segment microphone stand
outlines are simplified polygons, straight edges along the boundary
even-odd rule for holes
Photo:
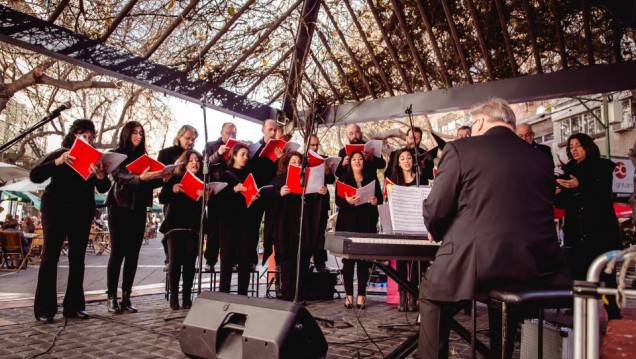
[[[204,151],[203,167],[202,171],[203,175],[203,191],[201,212],[198,245],[198,267],[197,290],[197,294],[201,294],[201,287],[203,263],[203,246],[204,226],[205,214],[207,202],[206,194],[207,190],[208,175],[209,169],[207,148],[204,147]],[[205,146],[207,146],[208,140],[206,109],[206,93],[202,97],[202,104],[203,114]]]
[[[59,116],[63,110],[70,107],[70,105],[67,107],[63,105],[63,106],[53,111],[52,112],[23,133],[14,138],[1,146],[0,147],[0,153],[7,151],[10,147],[14,145],[24,138],[29,134],[33,132],[39,128],[50,122]]]
[[[301,198],[301,205],[300,220],[298,244],[297,254],[295,292],[293,303],[297,303],[299,298],[299,280],[301,260],[301,253],[303,229],[305,201],[306,191],[306,173],[308,165],[308,157],[309,145],[316,121],[314,120],[313,116],[309,116],[307,119],[310,123],[309,132],[306,133],[305,142],[305,151],[302,159],[300,175],[300,185],[302,189]]]
[[[415,167],[416,177],[416,187],[420,187],[420,172],[421,174],[419,159],[419,153],[417,144],[415,142],[414,128],[414,124],[412,112],[412,103],[406,108],[405,112],[408,116],[410,125],[410,133],[413,139],[414,152],[414,156],[413,165]],[[407,145],[408,143],[408,137],[407,139]]]

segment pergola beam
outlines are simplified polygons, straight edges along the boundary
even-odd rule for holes
[[[398,58],[397,53],[391,42],[387,33],[376,10],[372,0],[367,0],[368,7],[375,21],[377,27],[380,31],[382,35],[383,40],[396,68],[402,79],[402,82],[405,87],[406,92],[411,93],[413,92],[412,87],[400,63]]]
[[[269,35],[277,29],[284,20],[288,18],[290,14],[294,11],[303,0],[297,0],[294,4],[273,23],[254,43],[251,47],[242,54],[219,78],[215,79],[215,84],[220,85],[227,79],[231,76],[238,67],[241,64],[256,50]]]
[[[507,23],[503,11],[503,5],[501,0],[495,0],[495,3],[502,32],[503,37],[506,50],[507,53],[512,75],[514,77],[518,76],[517,66],[511,44],[510,36],[508,30]]]
[[[305,70],[305,65],[308,53],[310,49],[322,0],[305,0],[300,18],[299,19],[293,55],[286,84],[285,96],[282,109],[286,114],[288,118],[293,118],[294,112],[298,110],[296,103],[302,83],[302,75]]]
[[[106,31],[100,38],[101,42],[106,42],[107,40],[112,34],[119,25],[132,9],[139,0],[130,0],[122,9],[111,23]]]
[[[319,29],[317,29],[316,33],[321,42],[325,48],[331,59],[337,68],[342,80],[351,93],[354,98],[359,102],[359,97],[355,89],[347,77],[347,75],[344,71],[341,65],[337,60],[330,47],[325,37]]]
[[[286,53],[272,66],[264,73],[260,76],[256,82],[250,86],[250,88],[243,93],[243,96],[247,97],[255,88],[259,86],[262,81],[266,78],[281,65],[282,62],[288,58],[291,54],[294,48],[290,47]]]
[[[390,0],[396,17],[398,20],[399,25],[404,35],[411,53],[411,55],[416,64],[424,83],[426,90],[431,91],[431,85],[427,75],[421,59],[419,55],[418,50],[415,46],[414,42],[408,30],[408,27],[402,13],[401,6],[400,8],[395,0]]]
[[[150,62],[101,42],[14,10],[0,4],[0,41],[4,42],[88,69],[97,73],[115,77],[158,92],[171,95],[198,104],[202,104],[202,98],[206,98],[207,107],[248,120],[259,123],[266,119],[276,115],[276,109],[258,103],[202,80],[190,80],[186,73],[161,65]]]
[[[540,54],[539,52],[536,35],[534,29],[534,19],[530,5],[528,0],[523,0],[523,6],[527,21],[528,31],[530,37],[532,49],[536,67],[536,71],[540,74],[543,73]]]
[[[251,5],[256,0],[248,0],[236,13],[215,35],[203,48],[195,58],[187,63],[186,66],[185,72],[189,73],[198,63],[200,67],[201,60],[207,55],[210,50],[230,28],[243,14]]]
[[[448,70],[444,62],[443,56],[442,56],[429,19],[421,0],[416,2],[416,3],[430,43],[433,49],[436,58],[437,64],[441,71],[444,82],[447,87],[452,87],[452,82],[449,77]]]
[[[486,67],[487,74],[489,79],[494,80],[494,74],[493,70],[490,56],[481,27],[478,14],[472,0],[465,0],[465,3],[469,10],[470,16],[472,20],[477,36],[482,54]]]
[[[451,10],[446,0],[441,0],[441,2],[449,28],[456,50],[460,59],[460,62],[466,76],[466,79],[469,84],[473,83],[472,77],[470,73],[469,68],[467,64],[466,58],[461,45],[455,24],[452,18]]]
[[[586,68],[525,76],[464,86],[404,95],[330,107],[325,116],[325,123],[345,124],[405,117],[404,109],[411,104],[413,105],[413,115],[420,115],[466,109],[492,97],[500,97],[512,103],[518,103],[606,92],[629,90],[636,88],[636,60],[615,64],[590,66]]]
[[[344,102],[342,98],[337,90],[334,86],[328,75],[318,60],[313,52],[314,51],[310,51],[310,55],[314,63],[323,77],[327,83],[331,90],[338,100],[340,104],[343,104]]]
[[[346,51],[358,73],[363,84],[367,91],[369,96],[373,98],[377,98],[375,91],[371,87],[361,66],[355,55],[346,41],[345,37],[327,6],[323,6],[326,14],[332,23],[340,39],[343,44]]]
[[[169,26],[162,34],[159,39],[157,39],[143,56],[144,59],[148,59],[181,23],[194,7],[198,4],[199,0],[191,0],[189,4],[184,9],[172,22]]]
[[[373,46],[369,42],[356,15],[351,7],[348,0],[342,0],[346,7],[348,12],[351,16],[352,20],[358,31],[358,33],[362,40],[372,61],[378,72],[384,85],[386,90],[391,96],[395,95],[393,90],[382,67],[380,65],[374,52]]]
[[[55,22],[69,2],[69,0],[62,0],[56,7],[47,20],[48,22],[53,23]]]

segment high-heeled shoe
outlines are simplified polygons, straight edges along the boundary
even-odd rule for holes
[[[120,304],[120,308],[121,312],[136,313],[139,311],[131,304],[130,297],[131,293],[126,291],[125,290],[122,294],[122,299]]]
[[[116,314],[121,314],[122,312],[120,307],[116,296],[108,295],[107,304],[107,308],[108,312]]]
[[[351,296],[347,296],[344,303],[344,307],[347,309],[352,309],[353,303],[353,297]]]
[[[366,297],[364,296],[358,296],[357,301],[356,307],[363,310],[366,309]],[[360,303],[360,298],[362,298],[362,303]]]
[[[35,317],[37,321],[40,321],[50,324],[54,323],[54,316],[42,315],[40,315],[36,314]]]

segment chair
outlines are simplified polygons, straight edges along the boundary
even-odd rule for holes
[[[32,239],[31,245],[28,252],[27,257],[32,264],[39,264],[41,260],[42,253],[43,251],[44,241],[43,237],[39,236],[41,237],[36,237]]]
[[[4,262],[7,268],[17,268],[16,272],[18,272],[27,265],[26,260],[29,257],[23,253],[21,235],[20,231],[1,231],[1,237],[2,245],[4,253]],[[10,262],[15,262],[13,261],[19,262],[19,265],[11,265]]]
[[[507,320],[509,310],[516,310],[519,314],[519,319],[537,317],[538,319],[538,359],[543,358],[543,321],[545,309],[571,308],[573,304],[573,292],[571,286],[542,286],[540,287],[514,287],[490,290],[488,293],[488,299],[487,304],[492,307],[501,309],[502,316],[501,321],[501,330],[502,358],[506,357],[505,345],[507,338]]]

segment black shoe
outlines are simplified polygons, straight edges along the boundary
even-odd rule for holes
[[[352,309],[353,304],[352,303],[353,299],[352,296],[350,300],[348,296],[345,299],[344,307],[347,309]]]
[[[408,311],[411,312],[417,312],[418,310],[417,302],[417,298],[411,294],[409,292],[408,297],[409,302],[408,305]]]
[[[122,312],[117,300],[117,296],[108,296],[107,303],[107,308],[108,312],[116,314],[121,314]]]
[[[183,292],[182,299],[182,308],[185,309],[190,309],[192,306],[191,293],[189,292]]]
[[[50,324],[54,323],[54,316],[40,315],[36,314],[35,317],[37,321],[46,322],[44,323]]]
[[[137,313],[138,311],[131,303],[130,299],[130,295],[131,293],[127,291],[124,291],[122,295],[122,300],[120,304],[121,310],[123,312],[133,313]]]
[[[399,294],[400,301],[398,307],[398,312],[404,312],[406,311],[407,301],[407,293],[403,291],[400,291]]]
[[[67,318],[73,318],[77,319],[86,320],[90,318],[90,316],[86,311],[80,310],[80,311],[69,313],[63,313],[64,317]]]
[[[178,310],[180,309],[178,299],[178,293],[170,293],[170,300],[169,298],[170,308],[173,310]]]
[[[356,306],[358,309],[362,309],[362,310],[366,309],[366,297],[364,296],[358,296],[358,298]],[[362,303],[359,303],[359,298],[362,298]]]

